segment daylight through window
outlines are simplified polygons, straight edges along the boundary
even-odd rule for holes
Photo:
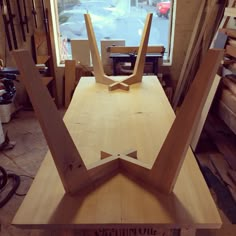
[[[61,60],[72,59],[71,40],[80,39],[86,39],[87,35],[84,17],[84,13],[90,13],[91,18],[95,34],[99,50],[101,50],[100,45],[100,40],[123,40],[126,46],[139,46],[143,29],[147,13],[153,13],[153,17],[149,41],[149,45],[162,45],[166,48],[164,58],[165,60],[169,60],[170,52],[171,37],[172,9],[173,1],[164,0],[59,0],[55,3],[58,10],[57,18],[59,35]]]

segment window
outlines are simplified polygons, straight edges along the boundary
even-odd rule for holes
[[[139,45],[147,13],[151,12],[153,13],[153,17],[149,41],[149,45],[163,45],[166,49],[164,59],[168,61],[170,58],[171,33],[172,17],[172,1],[166,0],[104,0],[57,0],[55,6],[58,11],[56,23],[58,21],[58,31],[61,47],[60,53],[61,55],[61,59],[72,59],[71,46],[71,39],[83,39],[87,38],[87,35],[84,18],[84,13],[89,13],[91,17],[93,26],[99,49],[100,51],[100,41],[104,39],[124,39],[126,46],[135,46]]]

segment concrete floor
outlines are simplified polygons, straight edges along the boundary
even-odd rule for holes
[[[3,124],[3,128],[4,132],[8,131],[9,139],[16,142],[15,147],[11,150],[5,151],[0,153],[0,165],[9,171],[11,171],[19,175],[35,176],[40,165],[47,151],[47,145],[43,136],[42,132],[33,112],[31,111],[19,111],[8,124]],[[0,209],[0,236],[41,236],[58,235],[58,232],[54,232],[35,230],[24,230],[11,226],[11,222],[24,197],[14,195],[14,196],[4,207]],[[230,224],[226,217],[220,212],[224,223],[222,229],[218,230],[201,230],[197,232],[197,236],[204,236],[208,235],[213,236],[236,236],[236,225]],[[32,182],[32,178],[21,176],[21,184],[17,192],[20,193],[26,193]]]
[[[35,176],[40,165],[46,153],[48,148],[41,130],[39,125],[35,117],[33,112],[18,112],[12,120],[7,124],[2,124],[4,132],[8,131],[8,135],[11,141],[16,141],[16,145],[12,150],[4,151],[0,153],[0,165],[9,171],[13,172],[19,175]],[[24,197],[20,197],[15,195],[4,207],[0,209],[0,219],[1,227],[0,236],[21,236],[40,235],[40,231],[21,230],[11,226],[11,222],[14,216]],[[19,193],[27,193],[28,190],[32,182],[32,178],[21,176],[21,182],[20,186],[17,191]]]

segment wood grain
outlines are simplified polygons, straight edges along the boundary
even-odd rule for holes
[[[213,83],[208,94],[207,98],[202,111],[200,119],[193,137],[191,142],[191,146],[193,150],[194,151],[195,151],[201,134],[202,130],[206,120],[208,114],[216,92],[221,78],[219,75],[216,75],[214,79]]]
[[[217,209],[191,150],[188,148],[184,162],[172,194],[167,196],[160,193],[136,179],[132,175],[120,173],[114,173],[112,177],[102,182],[87,188],[75,195],[71,196],[65,193],[55,166],[49,152],[44,160],[32,185],[13,221],[14,226],[25,228],[66,229],[98,229],[102,227],[106,229],[118,229],[126,227],[141,228],[153,227],[164,228],[218,228],[222,225]],[[143,82],[131,85],[131,91],[124,91],[118,90],[109,92],[106,86],[95,82],[94,77],[81,78],[75,92],[69,108],[66,113],[64,120],[76,145],[87,167],[92,165],[101,159],[101,151],[113,154],[125,155],[130,150],[137,150],[137,156],[138,160],[148,166],[152,165],[175,119],[175,115],[159,82],[155,76],[143,77]]]
[[[221,28],[220,30],[219,28],[219,32],[221,32],[226,33],[229,37],[236,38],[236,30],[234,29],[225,28]]]
[[[65,190],[66,191],[72,193],[83,187],[90,182],[85,165],[77,149],[74,144],[68,131],[53,101],[52,100],[48,91],[40,79],[41,77],[28,51],[24,50],[17,50],[12,53],[21,75],[20,78],[26,88],[40,124],[45,136],[53,158]]]
[[[188,93],[186,96],[184,101],[172,126],[153,166],[151,177],[158,187],[158,189],[161,189],[165,192],[171,192],[174,186],[179,173],[189,145],[190,145],[191,141],[198,124],[202,110],[208,95],[224,53],[224,50],[209,50],[200,67]]]
[[[175,110],[177,106],[183,89],[186,78],[186,71],[188,71],[189,64],[189,60],[192,55],[195,45],[196,37],[198,37],[199,25],[202,17],[205,4],[205,0],[203,0],[201,3],[196,20],[194,26],[190,41],[188,47],[180,74],[177,85],[177,87],[176,87],[173,99],[173,103],[172,105],[174,109]]]
[[[96,41],[96,39],[92,24],[90,15],[88,14],[86,14],[84,15],[85,21],[88,37],[89,45],[91,53],[93,67],[94,73],[95,79],[96,77],[96,82],[109,85],[110,84],[114,83],[114,81],[106,75],[105,75],[99,52],[98,49]]]
[[[236,8],[232,7],[227,7],[226,9],[225,7],[225,11],[224,15],[227,16],[232,17],[236,17]]]
[[[226,54],[235,58],[236,58],[236,48],[233,46],[228,45],[227,47],[226,45],[226,53],[225,51]]]
[[[65,102],[65,106],[67,109],[69,105],[71,100],[72,94],[73,91],[75,87],[76,75],[76,61],[74,60],[66,60],[65,63],[65,97],[64,104]]]
[[[99,54],[98,49],[96,44],[96,40],[91,21],[90,14],[84,14],[87,31],[92,58],[94,70],[94,74],[97,82],[108,85],[108,89],[111,91],[117,89],[121,89],[128,90],[130,85],[134,83],[138,83],[142,81],[142,79],[145,63],[145,59],[147,50],[150,31],[151,27],[152,17],[152,13],[148,13],[146,19],[142,36],[141,41],[140,47],[138,48],[138,52],[133,72],[131,75],[126,77],[122,80],[117,82],[117,81],[112,80],[110,76],[105,75],[102,63]]]

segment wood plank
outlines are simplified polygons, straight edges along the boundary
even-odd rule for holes
[[[59,113],[56,108],[46,87],[42,85],[41,77],[29,53],[25,50],[17,50],[13,52],[14,58],[21,75],[20,78],[26,88],[31,100],[45,136],[60,177],[66,192],[72,193],[78,190],[89,182],[89,177],[87,173],[87,170],[81,157],[71,138],[71,137]]]
[[[194,44],[198,35],[199,27],[200,22],[202,17],[205,4],[205,0],[203,0],[201,3],[198,13],[193,30],[185,57],[178,81],[173,98],[172,106],[174,109],[175,110],[178,104],[183,88],[184,84],[186,79],[185,74],[189,65],[189,60],[193,52],[195,45],[196,44]]]
[[[224,16],[224,17],[220,25],[221,28],[226,28],[230,19],[230,16]],[[236,1],[235,0],[230,2],[229,3],[228,7],[230,8],[235,7],[236,3]]]
[[[218,19],[222,19],[220,23],[219,22],[218,33],[220,32],[219,30],[223,28],[223,29],[227,28],[228,23],[230,19],[230,17],[226,16],[222,16],[218,17]],[[229,2],[225,1],[224,10],[227,5],[228,4],[229,4],[228,7],[235,7],[236,2],[235,0],[228,3]],[[214,45],[214,40],[212,40],[212,43],[210,48],[214,48],[213,43]],[[216,39],[217,35],[216,33],[215,37]]]
[[[90,16],[89,14],[85,14],[85,20],[88,36],[92,57],[94,70],[94,74],[97,82],[104,84],[107,84],[110,91],[114,90],[118,88],[127,90],[131,84],[141,82],[142,80],[143,73],[145,64],[145,59],[151,26],[152,18],[152,13],[147,14],[147,15],[141,40],[141,43],[138,52],[134,68],[133,73],[122,80],[117,82],[113,80],[109,76],[105,75],[103,67],[100,58],[98,50],[96,43],[96,40],[92,25]]]
[[[224,15],[227,16],[232,17],[236,17],[236,8],[232,7],[227,7],[226,9],[225,7],[225,11]]]
[[[221,28],[220,30],[219,28],[219,32],[221,32],[226,33],[229,37],[236,38],[236,30],[234,29],[225,28]]]
[[[110,53],[133,53],[137,54],[139,49],[139,47],[137,46],[111,46],[113,47],[109,47],[108,49]],[[147,49],[147,53],[164,53],[165,51],[165,47],[163,46],[148,46]]]
[[[236,47],[236,40],[234,39],[229,39],[228,42],[229,45],[235,47]]]
[[[43,77],[41,78],[44,85],[46,86],[55,78],[51,77]]]
[[[236,151],[236,143],[232,137],[231,138],[230,134],[226,129],[228,128],[225,124],[222,128],[222,122],[217,121],[214,117],[210,116],[207,118],[210,119],[211,123],[209,121],[208,124],[205,128],[206,132],[217,147],[220,153],[221,153],[225,156],[224,157],[229,164],[231,168],[231,169],[236,170],[236,161],[235,157]],[[217,131],[215,130],[216,128],[217,126]]]
[[[234,47],[229,45],[227,46],[226,47],[226,52],[224,52],[228,55],[236,58],[236,47]]]
[[[148,44],[149,37],[151,28],[152,16],[153,16],[152,13],[148,13],[146,19],[142,36],[140,45],[136,59],[135,65],[132,74],[120,82],[123,83],[130,85],[134,83],[138,83],[142,81],[142,79],[144,71],[145,61]],[[116,83],[109,85],[109,90],[113,90],[116,85]]]
[[[90,51],[88,39],[71,39],[71,43],[72,59],[74,59],[76,61],[76,65],[78,63],[84,66],[91,66]]]
[[[50,58],[50,56],[48,55],[37,55],[36,62],[38,64],[43,64],[47,63],[47,62]]]
[[[103,65],[110,65],[112,64],[112,60],[109,58],[109,54],[110,54],[113,47],[116,47],[121,48],[125,47],[125,40],[119,39],[113,39],[115,40],[109,39],[104,39],[102,40],[101,41],[101,56]]]
[[[214,155],[210,155],[210,159],[216,171],[216,173],[220,178],[229,190],[231,192],[232,196],[236,202],[236,186],[234,182],[232,180],[228,175],[228,171],[230,170],[230,166],[229,165],[225,160],[223,155],[221,154],[212,154]]]
[[[213,0],[208,5],[207,15],[210,14],[211,14],[211,16],[208,21],[207,26],[205,30],[203,39],[201,53],[202,57],[204,56],[207,51],[210,47],[213,41],[214,37],[218,30],[220,23],[221,20],[224,14],[224,10],[227,5],[227,1],[223,1],[221,2]],[[211,12],[212,10],[212,14]]]
[[[206,120],[208,114],[213,100],[218,87],[219,83],[221,79],[222,78],[218,75],[216,75],[214,79],[213,83],[210,90],[205,103],[204,106],[197,128],[191,142],[191,146],[193,150],[194,151],[195,151],[201,134],[202,130]]]
[[[236,60],[234,59],[230,60],[232,59],[227,59],[225,58],[223,62],[224,67],[225,66],[228,66],[232,64],[236,63]]]
[[[236,188],[236,171],[229,169],[227,171],[228,175],[231,179],[233,182]]]
[[[157,186],[165,192],[171,192],[174,186],[182,165],[187,149],[190,144],[200,119],[200,116],[216,74],[221,60],[223,56],[223,50],[209,50],[200,67],[188,93],[186,96],[184,101],[171,128],[154,164],[152,168],[152,176],[155,180]],[[166,171],[168,168],[168,172]]]
[[[85,17],[85,21],[88,37],[89,45],[91,53],[93,66],[94,73],[96,80],[96,82],[109,85],[110,84],[114,83],[114,81],[112,79],[105,75],[102,63],[100,57],[100,56],[96,42],[96,39],[92,24],[91,19],[89,14],[85,14],[84,17]]]
[[[65,63],[65,99],[64,104],[65,102],[65,106],[67,109],[69,105],[71,100],[73,91],[75,87],[76,75],[76,60],[66,60]]]
[[[34,43],[37,51],[39,48],[40,46],[41,48],[42,44],[44,44],[46,41],[46,34],[44,32],[36,31],[35,31],[33,36],[34,38]]]

